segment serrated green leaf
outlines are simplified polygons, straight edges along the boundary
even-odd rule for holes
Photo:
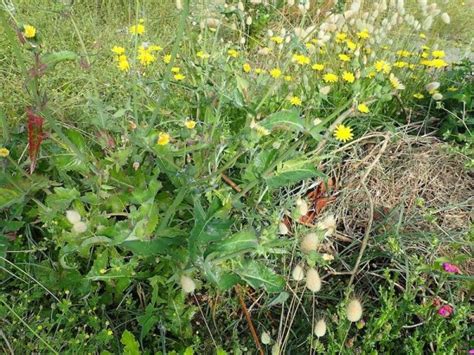
[[[234,256],[244,252],[247,252],[257,248],[258,244],[258,241],[254,231],[248,230],[243,230],[229,237],[212,244],[206,251],[207,259],[211,260],[216,259],[223,260],[231,256]]]
[[[278,128],[287,130],[300,132],[304,130],[304,123],[299,116],[298,111],[293,111],[286,110],[277,112],[267,117],[263,120],[259,122],[260,125],[269,130],[272,130]]]
[[[285,285],[285,280],[280,276],[260,262],[253,260],[245,262],[242,268],[236,271],[238,275],[252,287],[256,289],[261,287],[265,289],[269,292],[278,292],[282,291]]]
[[[266,182],[269,188],[277,188],[290,185],[297,183],[302,180],[318,176],[325,177],[325,175],[317,170],[313,163],[306,160],[296,159],[292,159],[294,160],[287,161],[277,167],[277,169],[272,175],[265,177]]]
[[[125,330],[122,335],[121,340],[121,342],[124,346],[123,353],[126,355],[140,355],[141,353],[139,348],[139,344],[132,333],[127,330]]]
[[[66,61],[76,60],[79,56],[77,54],[71,51],[63,50],[65,51],[60,51],[47,54],[42,56],[41,59],[42,64],[46,65],[47,70],[54,69],[55,66],[59,63]]]

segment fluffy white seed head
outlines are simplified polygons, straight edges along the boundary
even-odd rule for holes
[[[80,221],[76,223],[74,223],[72,228],[73,232],[80,234],[85,232],[87,229],[87,224],[84,222]]]
[[[346,308],[346,315],[348,320],[352,322],[356,322],[360,320],[362,316],[363,311],[361,303],[356,299],[352,299],[348,304]]]
[[[319,243],[319,239],[317,235],[314,233],[308,233],[302,240],[300,246],[301,251],[306,254],[307,254],[313,251],[316,251]]]
[[[287,235],[289,232],[289,230],[285,223],[281,222],[279,224],[279,234],[282,235]]]
[[[183,7],[182,2],[181,0],[177,0],[175,1],[176,7],[178,10],[182,10]]]
[[[303,216],[307,214],[309,209],[308,206],[308,204],[303,199],[299,198],[298,198],[296,202],[296,205],[298,212],[300,216]]]
[[[434,93],[432,96],[432,97],[435,101],[439,101],[443,99],[443,95],[440,93]]]
[[[73,210],[70,210],[66,211],[66,217],[69,222],[69,223],[73,224],[77,223],[81,221],[81,217],[79,213],[77,211]]]
[[[273,355],[280,355],[280,345],[279,343],[275,343],[272,348],[271,353]]]
[[[436,90],[440,87],[440,83],[438,82],[432,82],[428,84],[425,87],[425,89],[429,92]]]
[[[324,319],[320,319],[316,324],[314,328],[314,333],[318,338],[322,337],[326,334],[327,328],[326,321],[325,323]]]
[[[319,292],[321,288],[321,279],[317,270],[313,268],[311,268],[307,271],[306,278],[306,287],[311,291],[314,293]]]
[[[303,268],[299,265],[296,265],[293,270],[292,273],[292,277],[295,281],[299,281],[303,280],[304,276],[304,272]]]
[[[318,221],[317,227],[320,229],[325,231],[325,237],[327,237],[331,236],[335,233],[337,224],[336,220],[334,216],[335,215],[329,215],[324,218],[324,219],[319,222]]]
[[[269,334],[266,331],[262,333],[261,338],[261,342],[265,345],[269,345],[271,342],[271,338]]]
[[[180,279],[180,282],[182,289],[185,293],[193,293],[195,290],[196,286],[194,280],[189,277],[185,275],[182,275]]]
[[[441,20],[446,24],[450,24],[450,17],[446,12],[441,15]]]

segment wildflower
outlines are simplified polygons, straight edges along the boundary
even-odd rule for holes
[[[296,96],[291,96],[289,99],[290,103],[294,106],[300,106],[302,105],[302,101],[301,98],[300,98]]]
[[[402,57],[409,57],[411,54],[412,53],[406,50],[399,50],[395,53],[399,56]]]
[[[346,308],[346,316],[348,320],[352,322],[356,322],[360,320],[362,316],[363,311],[361,303],[356,299],[352,299],[348,304]]]
[[[323,76],[323,80],[327,83],[336,83],[338,80],[338,76],[332,73],[328,73]]]
[[[348,48],[348,49],[352,51],[356,49],[357,47],[356,43],[355,43],[350,40],[348,40],[347,42],[346,40],[346,44]]]
[[[369,113],[370,111],[367,105],[363,103],[362,103],[357,106],[358,111],[362,113]]]
[[[392,86],[395,90],[404,90],[405,88],[405,87],[396,76],[392,73],[391,72],[389,79]]]
[[[433,59],[430,64],[429,66],[439,69],[447,66],[448,64],[442,59]]]
[[[450,24],[450,17],[447,13],[443,13],[441,16],[441,20],[446,24]]]
[[[448,305],[443,305],[438,311],[438,313],[441,317],[446,318],[450,317],[454,310],[452,306]]]
[[[324,253],[322,256],[323,260],[326,261],[330,261],[334,260],[334,256],[330,254]]]
[[[432,82],[428,84],[425,87],[426,90],[431,93],[432,92],[436,91],[440,86],[440,83],[438,82]]]
[[[142,35],[145,31],[145,26],[142,24],[138,24],[136,25],[132,25],[129,29],[130,33],[137,35]]]
[[[399,68],[403,68],[408,66],[410,64],[404,61],[398,61],[394,63],[393,66]]]
[[[316,71],[320,71],[324,70],[324,66],[325,68],[324,64],[314,63],[316,64],[313,64],[311,68]]]
[[[84,233],[87,229],[87,224],[84,222],[80,221],[76,223],[74,223],[72,228],[73,232],[77,233],[78,234]]]
[[[1,158],[5,158],[9,156],[10,152],[7,148],[3,147],[1,148],[0,149],[0,156]]]
[[[161,46],[157,45],[150,45],[148,49],[151,51],[161,51],[164,49]]]
[[[170,63],[172,58],[171,54],[167,54],[163,56],[163,61],[165,64],[169,64]]]
[[[117,64],[117,67],[122,71],[127,71],[131,68],[130,67],[127,57],[125,55],[121,55]]]
[[[229,49],[227,53],[229,57],[236,58],[239,56],[239,52],[237,50],[233,49]]]
[[[265,70],[260,68],[256,68],[255,71],[255,73],[261,75],[259,74],[264,74],[266,71]]]
[[[307,271],[306,278],[306,287],[311,291],[314,293],[319,292],[321,288],[321,279],[317,270],[313,268],[311,268]]]
[[[420,33],[419,36],[421,39],[426,39],[426,35],[424,33]]]
[[[298,64],[301,65],[305,65],[310,64],[310,58],[304,55],[300,54],[295,54],[292,56],[292,60]]]
[[[272,77],[276,79],[277,78],[279,78],[282,74],[281,70],[279,68],[275,68],[271,70],[269,71],[271,72],[269,72]]]
[[[185,79],[186,78],[185,75],[181,74],[182,73],[178,73],[174,75],[174,79],[177,81],[181,81]]]
[[[36,35],[36,29],[34,26],[30,25],[24,25],[23,28],[23,33],[26,38],[30,38],[30,39],[35,37]]]
[[[324,319],[320,319],[316,324],[314,328],[314,334],[319,338],[323,337],[326,333],[327,329],[326,321],[325,323]]]
[[[286,75],[284,78],[285,81],[290,82],[293,80],[291,76],[290,75]]]
[[[303,280],[304,276],[304,272],[303,268],[299,265],[296,265],[293,270],[292,273],[292,277],[295,281],[299,281]]]
[[[118,55],[121,55],[125,53],[125,48],[120,46],[115,46],[112,48],[112,52]]]
[[[458,91],[458,88],[452,86],[450,87],[449,88],[448,86],[447,91],[451,92],[455,92]]]
[[[446,262],[441,265],[446,272],[451,273],[461,274],[461,272],[459,268],[456,265],[449,263]]]
[[[375,62],[375,69],[377,72],[381,72],[381,71],[386,74],[388,74],[389,73],[391,68],[389,64],[386,62],[382,60]]]
[[[353,73],[345,71],[344,70],[342,77],[343,80],[347,82],[352,83],[355,81],[355,77]]]
[[[339,43],[340,43],[346,40],[347,38],[347,34],[345,33],[337,33],[335,39],[336,37],[336,42]]]
[[[314,233],[308,233],[302,240],[300,246],[301,251],[306,254],[308,254],[312,251],[316,251],[317,248],[319,244],[319,240],[316,234]]]
[[[149,49],[143,47],[143,46],[138,49],[138,53],[137,59],[139,60],[142,65],[146,66],[150,64],[156,60],[156,57],[152,54],[150,53]]]
[[[190,277],[183,275],[182,275],[180,279],[180,284],[182,288],[185,293],[192,293],[195,291],[196,285],[194,281]]]
[[[79,213],[77,211],[73,210],[70,210],[66,211],[66,217],[70,224],[75,224],[81,221],[81,217]]]
[[[242,66],[244,72],[247,73],[249,73],[251,71],[251,67],[249,63],[247,63],[243,64],[243,68]]]
[[[277,44],[282,44],[284,42],[284,38],[280,36],[273,36],[269,39],[273,42]]]
[[[331,87],[329,86],[323,86],[325,87],[321,87],[319,91],[322,95],[328,95],[331,90]]]
[[[339,124],[336,128],[334,132],[334,137],[338,140],[342,142],[346,142],[352,140],[353,138],[352,128],[344,125],[343,124]]]
[[[443,99],[443,95],[441,93],[437,92],[435,92],[432,96],[432,97],[435,101],[439,101]]]
[[[350,61],[351,58],[349,58],[351,57],[345,54],[339,54],[338,56],[341,61],[346,62]]]
[[[203,51],[198,51],[196,54],[197,57],[201,59],[207,59],[211,56],[209,54]]]
[[[420,93],[415,93],[413,96],[414,98],[419,99],[423,99],[424,97],[424,95]]]
[[[363,30],[357,33],[358,38],[361,39],[368,39],[370,36],[369,31],[366,29]]]
[[[169,134],[164,132],[160,132],[159,135],[157,143],[159,145],[163,145],[163,146],[168,144],[170,140],[170,136]]]
[[[171,70],[172,73],[176,74],[180,72],[180,68],[178,67],[172,67]]]

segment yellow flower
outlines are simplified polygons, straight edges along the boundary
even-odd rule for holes
[[[410,64],[404,61],[398,61],[394,63],[393,66],[398,68],[402,68],[407,66]]]
[[[347,37],[347,34],[345,33],[337,33],[335,39],[336,37],[336,42],[339,43],[345,41]]]
[[[275,68],[271,70],[270,69],[270,74],[274,79],[279,78],[282,74],[281,70],[279,68]]]
[[[357,106],[358,111],[362,113],[369,113],[370,111],[367,105],[363,103],[362,103]]]
[[[190,129],[194,129],[196,125],[196,121],[192,120],[186,120],[184,124],[185,124],[186,128]]]
[[[353,73],[345,71],[344,70],[342,77],[342,79],[346,81],[346,82],[353,83],[355,81],[355,77]]]
[[[169,64],[171,62],[171,58],[172,58],[171,54],[167,54],[163,56],[163,61],[165,64]]]
[[[372,71],[368,73],[367,77],[370,78],[374,78],[376,76],[376,72],[374,71]]]
[[[312,69],[316,71],[320,71],[324,70],[324,66],[325,68],[324,64],[321,64],[317,63],[313,65],[312,64]]]
[[[365,29],[357,33],[358,38],[363,39],[368,39],[370,36],[368,29]]]
[[[138,54],[137,58],[140,62],[142,65],[146,66],[150,64],[156,60],[156,57],[152,54],[150,53],[149,49],[145,49],[144,47],[140,47],[138,50]]]
[[[458,88],[454,87],[450,86],[452,87],[448,87],[447,90],[448,91],[453,92],[458,91]]]
[[[197,57],[201,59],[207,59],[211,56],[209,54],[203,51],[198,51],[196,54]]]
[[[334,136],[338,141],[345,142],[352,140],[353,138],[352,128],[348,126],[342,125],[344,124],[340,124],[338,125],[337,125],[335,130],[334,132]]]
[[[429,53],[425,52],[424,51],[421,55],[421,57],[426,59],[427,58],[429,57]]]
[[[392,86],[395,90],[404,90],[405,88],[405,87],[396,76],[392,73],[391,72],[389,79]]]
[[[120,46],[115,46],[112,48],[112,52],[118,55],[121,55],[125,53],[125,48]]]
[[[315,47],[313,43],[309,42],[307,42],[306,44],[305,42],[305,47],[309,50],[313,49]]]
[[[125,55],[121,55],[119,58],[119,60],[117,66],[121,71],[129,71],[130,67],[129,63],[126,56]]]
[[[180,68],[178,67],[172,67],[171,70],[171,72],[176,74],[180,72]]]
[[[424,97],[424,95],[420,93],[415,93],[413,96],[414,98],[419,99],[423,99]]]
[[[433,59],[431,60],[424,60],[420,61],[421,64],[427,66],[427,67],[431,67],[439,69],[444,67],[448,65],[443,59]]]
[[[251,72],[251,67],[249,63],[245,63],[244,65],[243,63],[243,70],[246,74],[247,73]]]
[[[286,75],[284,78],[285,81],[290,82],[293,80],[291,76],[290,75]]]
[[[274,36],[270,38],[270,40],[277,44],[282,44],[284,40],[285,39],[279,36]]]
[[[421,39],[426,39],[426,35],[424,33],[420,33],[419,36]]]
[[[0,157],[4,158],[9,156],[10,153],[8,149],[4,147],[0,148]]]
[[[138,25],[134,25],[129,28],[130,33],[137,35],[142,35],[145,31],[145,26],[142,24],[136,24]]]
[[[300,65],[305,65],[310,64],[310,58],[304,55],[300,54],[294,54],[292,57],[293,62],[295,62]]]
[[[261,75],[259,74],[264,74],[266,71],[265,70],[260,68],[256,68],[255,71],[255,73]]]
[[[323,76],[323,80],[327,83],[334,83],[338,81],[338,76],[332,73],[328,73]]]
[[[351,58],[349,58],[351,57],[345,54],[339,54],[338,56],[341,61],[346,62],[350,61]]]
[[[356,43],[352,42],[351,40],[347,40],[346,43],[346,44],[348,48],[348,49],[352,51],[356,49],[357,47]]]
[[[231,49],[227,51],[228,56],[229,56],[233,58],[237,58],[239,56],[239,52],[238,51],[234,49]]]
[[[302,102],[302,101],[299,97],[295,96],[291,96],[289,99],[290,103],[294,106],[301,106]]]
[[[163,146],[168,144],[170,140],[170,136],[169,134],[164,132],[160,132],[159,135],[157,144]]]
[[[377,72],[381,72],[381,71],[386,74],[387,74],[390,72],[391,68],[390,64],[389,64],[383,60],[378,60],[380,61],[375,62],[375,68]]]
[[[28,38],[34,38],[36,35],[36,28],[34,26],[28,25],[24,25],[23,28],[23,32],[25,37]]]
[[[174,75],[174,79],[177,81],[181,81],[185,79],[185,76],[183,74],[179,73],[178,73]]]
[[[160,51],[164,49],[161,46],[157,45],[150,45],[149,48],[150,51]]]
[[[402,57],[409,57],[411,54],[412,53],[406,50],[399,50],[395,53],[399,56]]]

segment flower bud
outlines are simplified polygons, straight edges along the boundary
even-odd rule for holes
[[[298,265],[296,266],[295,266],[292,272],[292,277],[295,281],[299,281],[303,280],[304,276],[304,272],[303,268],[299,265]]]
[[[356,299],[352,299],[348,304],[346,308],[346,315],[348,320],[352,322],[356,322],[360,320],[362,316],[363,311],[361,303]]]
[[[314,333],[318,338],[322,337],[326,334],[327,326],[325,321],[323,320],[325,319],[320,319],[316,324],[314,328]]]
[[[87,224],[84,222],[78,221],[80,222],[75,223],[72,228],[73,232],[77,233],[78,234],[84,233],[87,229]]]
[[[306,280],[306,287],[311,291],[314,293],[320,291],[321,287],[321,280],[319,274],[317,270],[313,268],[311,268],[307,271]]]

